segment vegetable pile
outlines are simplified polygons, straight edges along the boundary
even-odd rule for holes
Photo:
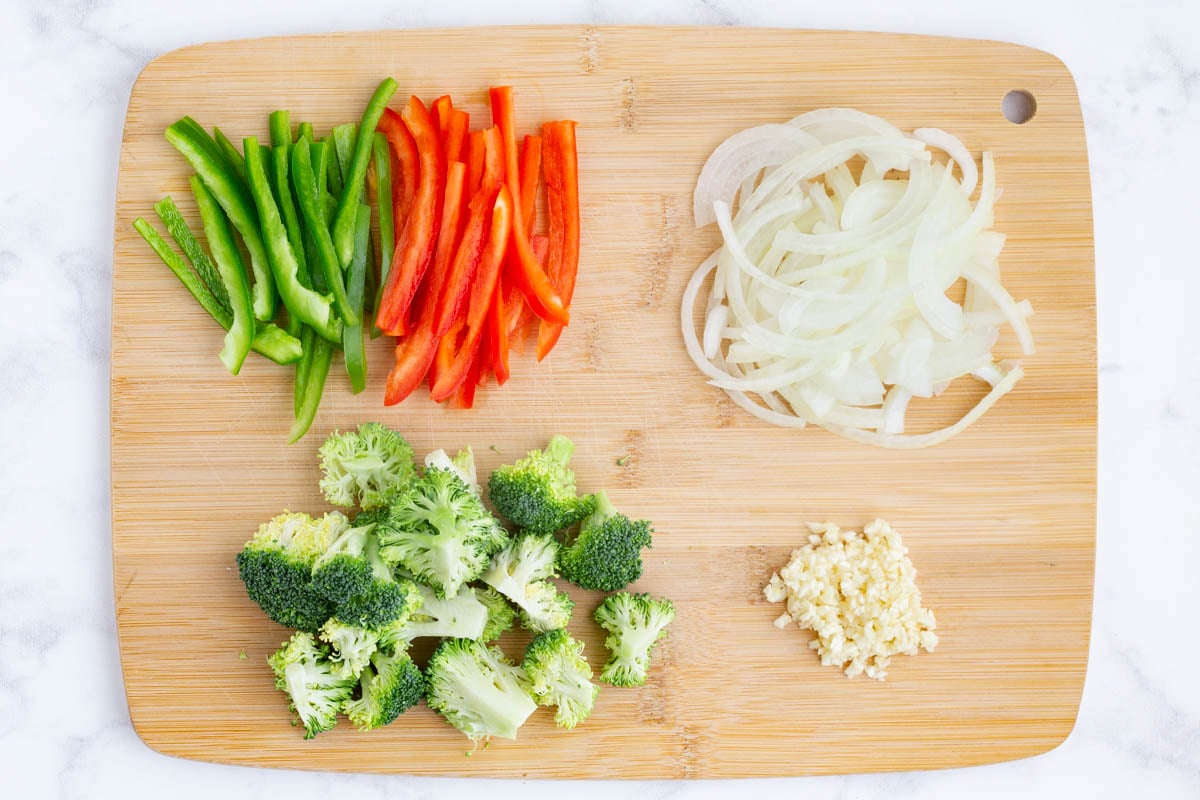
[[[209,249],[207,253],[170,196],[155,205],[156,213],[186,259],[142,216],[133,226],[207,312],[227,331],[219,359],[236,376],[251,350],[283,365],[295,364],[294,419],[288,441],[301,439],[315,417],[336,350],[341,350],[353,393],[362,392],[368,380],[364,336],[397,335],[396,363],[387,380],[385,404],[399,403],[428,377],[432,398],[470,408],[477,388],[493,373],[501,386],[508,378],[510,344],[522,347],[526,328],[538,317],[538,361],[550,353],[568,320],[578,264],[580,232],[575,122],[548,121],[539,135],[525,136],[518,151],[511,87],[491,89],[492,127],[470,133],[468,115],[443,95],[429,107],[411,96],[399,114],[387,106],[398,85],[389,77],[375,90],[359,122],[338,125],[319,141],[310,122],[293,129],[287,110],[269,116],[270,145],[246,136],[240,149],[217,127],[212,134],[189,116],[170,125],[164,135],[196,172],[190,181]],[[549,235],[536,234],[536,195],[544,172]]]
[[[684,294],[681,319],[686,348],[698,368],[739,406],[760,419],[783,426],[802,427],[809,421],[848,438],[888,447],[913,448],[937,444],[962,431],[1012,388],[1023,373],[1020,364],[996,360],[992,352],[1002,324],[1011,326],[1025,354],[1033,354],[1029,301],[1016,302],[1000,282],[998,260],[1005,236],[990,229],[998,193],[992,153],[983,153],[981,182],[973,157],[958,139],[939,129],[923,128],[906,135],[882,119],[850,109],[824,109],[806,113],[785,124],[764,125],[735,134],[716,149],[703,168],[693,199],[696,225],[718,224],[724,243],[695,272]],[[992,390],[956,423],[924,435],[905,434],[905,415],[910,399],[936,396],[964,374],[989,383]],[[699,335],[693,321],[694,305],[708,276],[714,273]],[[959,304],[946,291],[965,282],[965,299]],[[930,148],[946,152],[948,163],[934,161]]]
[[[422,700],[472,740],[490,737],[512,738],[538,706],[554,706],[557,726],[572,729],[590,715],[599,692],[581,644],[566,631],[576,604],[553,580],[560,574],[578,586],[610,592],[593,614],[607,634],[608,659],[598,679],[615,686],[644,685],[654,649],[676,614],[670,600],[621,591],[643,574],[642,550],[651,546],[651,524],[630,519],[615,509],[605,493],[579,496],[569,462],[574,447],[566,437],[555,436],[546,448],[493,471],[487,480],[490,502],[516,529],[511,532],[484,504],[470,447],[451,457],[441,449],[427,455],[419,473],[409,444],[397,433],[377,423],[365,423],[355,431],[332,434],[320,449],[322,493],[338,510],[316,517],[286,511],[263,525],[237,556],[238,570],[249,596],[275,622],[297,630],[268,661],[307,739],[334,727],[341,713],[362,731],[385,726]],[[535,635],[519,664],[510,661],[495,641],[518,622]],[[427,636],[441,640],[423,671],[408,654],[411,642]]]

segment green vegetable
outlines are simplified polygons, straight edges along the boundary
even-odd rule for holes
[[[535,637],[526,650],[522,666],[530,685],[531,694],[540,706],[557,706],[555,717],[556,723],[561,728],[571,729],[590,715],[600,688],[592,682],[592,669],[583,655],[584,644],[575,640],[563,628],[542,633]]]
[[[224,213],[199,176],[192,176],[191,187],[199,208],[205,234],[232,307],[232,321],[219,357],[232,374],[238,374],[255,337],[256,325],[250,289],[246,283],[246,271]]]
[[[475,637],[487,642],[497,639],[505,632],[509,630],[515,625],[517,616],[516,611],[501,594],[490,587],[474,587],[473,592],[478,600],[487,608],[488,613],[487,622],[481,636]]]
[[[219,306],[232,316],[232,308],[227,290],[216,267],[196,239],[172,198],[168,195],[153,207],[171,236],[191,262],[197,274],[211,293]]]
[[[411,488],[391,504],[386,522],[380,524],[381,554],[389,563],[401,565],[423,582],[434,588],[439,597],[454,597],[463,585],[479,576],[488,565],[489,558],[507,541],[506,531],[487,510],[480,499],[454,471],[427,467],[425,474],[411,484]]]
[[[544,450],[535,450],[513,464],[499,467],[491,475],[488,482],[489,494],[492,503],[499,513],[520,528],[535,533],[552,533],[572,525],[591,513],[594,501],[591,497],[579,498],[576,493],[575,476],[567,466],[574,449],[573,443],[565,437],[555,435]]]
[[[242,155],[233,144],[219,128],[214,127],[213,132],[214,138],[226,166],[232,171],[243,186],[248,188],[248,181],[245,162]]]
[[[553,535],[524,533],[510,541],[493,559],[490,565],[480,577],[482,581],[506,597],[518,607],[523,625],[536,633],[565,627],[569,621],[574,604],[568,595],[559,591],[550,579],[555,576],[555,567],[559,546]]]
[[[392,655],[376,652],[371,657],[369,663],[363,667],[360,681],[361,695],[359,699],[343,701],[342,710],[360,731],[367,731],[389,724],[410,708],[418,704],[424,693],[425,681],[423,674],[408,654],[401,650]]]
[[[408,617],[385,627],[381,633],[381,646],[406,647],[408,643],[417,638],[456,638],[484,640],[489,621],[489,609],[476,592],[469,588],[464,588],[451,598],[440,598],[432,588],[419,584],[417,588],[422,601],[419,607]]]
[[[297,363],[294,385],[294,417],[300,416],[303,405],[308,375],[311,369],[314,340],[318,338],[311,328],[303,325],[300,338],[303,355]]]
[[[664,598],[652,598],[647,594],[633,594],[621,592],[607,597],[594,613],[595,621],[609,633],[604,643],[611,654],[600,676],[601,680],[616,686],[639,686],[645,683],[651,660],[651,652],[655,645],[666,633],[666,627],[674,620],[675,610],[671,601]]]
[[[641,550],[651,546],[652,528],[647,520],[633,521],[616,510],[602,490],[595,495],[595,510],[583,521],[579,533],[559,553],[559,567],[565,579],[583,588],[612,592],[624,588],[641,576],[643,569]]]
[[[359,324],[345,326],[343,332],[343,346],[345,365],[351,383],[352,393],[357,394],[366,389],[367,365],[364,347],[364,299],[368,252],[370,241],[370,207],[360,204],[355,237],[355,249],[347,277],[347,296],[353,311],[359,320]]]
[[[355,680],[339,678],[334,672],[328,657],[328,649],[319,645],[309,632],[297,632],[274,654],[267,659],[276,677],[276,687],[290,696],[292,710],[305,730],[305,739],[309,739],[336,726],[338,711],[350,698],[356,684]]]
[[[388,565],[379,557],[379,543],[374,531],[376,524],[359,519],[354,526],[346,530],[314,564],[312,572],[312,589],[334,606],[334,616],[342,623],[376,630],[397,622],[403,622],[421,603],[416,585],[408,581],[396,581]]]
[[[276,148],[285,145],[291,145],[293,141],[290,120],[290,112],[286,110],[276,110],[269,115],[268,122],[270,139],[272,148]]]
[[[311,122],[301,122],[298,127],[297,132],[297,139],[305,139],[310,143],[316,142],[313,126]]]
[[[536,709],[537,705],[528,693],[526,678],[522,669],[508,661],[500,649],[465,639],[448,639],[441,644],[433,654],[426,671],[426,697],[430,708],[442,715],[448,722],[473,740],[491,736],[515,740],[519,728]]]
[[[312,287],[304,241],[303,230],[291,185],[290,172],[290,160],[291,144],[284,144],[275,147],[272,151],[272,160],[274,175],[274,189],[293,255],[298,265],[297,278],[301,285],[307,288]]]
[[[133,226],[203,308],[226,332],[232,327],[233,315],[221,307],[212,293],[159,233],[143,218],[139,217],[134,220]],[[279,364],[289,364],[298,361],[302,357],[301,343],[273,324],[258,323],[251,349]]]
[[[260,606],[270,619],[284,626],[307,631],[317,631],[333,614],[336,607],[313,588],[312,575],[314,564],[334,543],[349,526],[348,519],[338,511],[317,519],[301,513],[284,513],[261,525],[256,533],[245,545],[236,558],[240,576],[251,599]]]
[[[185,117],[168,127],[165,137],[185,158],[197,172],[240,234],[248,250],[255,281],[252,291],[254,316],[261,321],[268,322],[274,319],[276,308],[276,297],[273,279],[267,254],[259,233],[257,214],[248,192],[226,164],[215,145],[191,118]]]
[[[329,658],[334,675],[340,678],[358,678],[379,646],[379,633],[363,627],[345,623],[335,618],[331,618],[320,628],[319,637],[333,648]]]
[[[306,372],[301,407],[294,420],[289,432],[289,444],[294,443],[304,436],[313,422],[322,397],[334,350],[334,345],[322,337],[314,335],[311,350],[312,356]]]
[[[361,197],[375,130],[383,112],[398,86],[390,76],[380,83],[367,105],[358,128],[359,133],[349,168],[343,170],[343,184],[333,225],[333,237],[340,263],[348,266],[354,253],[354,234],[358,206]]]
[[[385,506],[405,491],[417,477],[412,448],[399,433],[377,422],[368,422],[359,426],[357,431],[335,432],[328,437],[319,450],[322,477],[320,487],[327,501],[334,505],[348,508],[357,505],[368,511]]]
[[[386,137],[381,133],[376,132],[373,137],[373,163],[375,172],[376,194],[376,205],[379,227],[379,249],[380,261],[379,277],[373,308],[377,311],[380,305],[384,288],[391,263],[395,241],[395,222],[393,214],[392,195],[391,159]],[[372,319],[371,338],[377,338],[382,332]]]
[[[319,270],[333,296],[333,305],[345,325],[356,325],[359,321],[349,303],[342,275],[325,220],[317,174],[314,170],[313,161],[314,154],[319,162],[324,156],[324,143],[317,143],[308,148],[301,146],[294,146],[292,156],[292,178],[302,215],[308,228],[312,233],[316,246]],[[314,286],[320,291],[324,291],[316,281],[315,274],[318,270],[310,264],[310,269],[314,274]]]
[[[268,253],[278,291],[290,315],[313,328],[319,335],[331,341],[341,341],[341,326],[333,314],[330,298],[304,287],[298,277],[299,265],[293,251],[269,181],[264,170],[263,153],[255,137],[247,137],[242,145],[247,154],[246,164],[251,190],[259,215],[262,237]]]

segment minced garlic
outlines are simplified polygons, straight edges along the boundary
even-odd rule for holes
[[[861,532],[843,531],[833,524],[809,524],[809,543],[793,552],[790,562],[772,577],[763,591],[770,602],[787,602],[787,612],[774,621],[782,629],[792,622],[817,634],[810,646],[819,653],[823,665],[839,665],[850,678],[865,673],[868,677],[884,680],[891,657],[896,654],[915,655],[920,647],[931,653],[938,642],[934,613],[921,607],[921,595],[916,585],[916,572],[898,533],[884,520],[875,520]]]

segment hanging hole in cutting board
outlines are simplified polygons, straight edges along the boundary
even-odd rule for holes
[[[1001,106],[1002,112],[1008,121],[1015,124],[1024,124],[1034,117],[1037,109],[1036,98],[1029,92],[1025,90],[1012,90],[1004,96]]]

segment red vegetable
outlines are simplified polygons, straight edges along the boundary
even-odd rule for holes
[[[559,296],[569,305],[573,296],[577,275],[580,245],[580,221],[577,154],[574,121],[557,121],[543,124],[543,155],[546,184],[550,242],[546,268],[547,275]],[[555,345],[563,329],[562,325],[543,319],[539,328],[537,360],[541,361]]]
[[[457,352],[449,369],[439,370],[430,392],[431,399],[439,402],[450,397],[466,377],[479,348],[481,337],[499,278],[514,219],[514,202],[507,186],[502,186],[492,208],[491,223],[484,252],[479,262],[478,272],[472,285],[462,338],[457,343]]]
[[[401,115],[416,144],[420,160],[420,177],[399,247],[396,252],[377,316],[377,326],[391,335],[403,334],[409,330],[408,314],[413,298],[434,254],[444,192],[445,168],[438,134],[426,109],[419,99],[412,96]]]
[[[415,193],[419,176],[419,159],[416,144],[399,114],[390,108],[385,108],[378,127],[388,140],[392,157],[393,175],[392,186],[394,215],[393,220],[396,242],[399,243],[403,237],[404,226],[409,214]]]
[[[518,159],[515,134],[515,116],[511,87],[493,87],[490,91],[493,121],[500,130],[504,149],[506,168],[505,182],[514,200],[513,243],[521,265],[516,277],[533,312],[543,319],[563,325],[569,323],[569,315],[561,298],[536,260],[529,245],[527,229],[522,213]]]
[[[466,165],[467,165],[464,195],[471,199],[480,188],[484,171],[485,157],[485,132],[480,130],[470,132],[467,144]]]
[[[451,108],[449,121],[443,132],[443,148],[448,162],[462,160],[464,147],[468,133],[469,121],[469,116],[467,112]]]

